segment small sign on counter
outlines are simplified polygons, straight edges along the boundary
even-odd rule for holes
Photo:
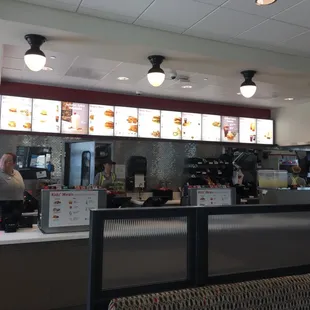
[[[197,206],[203,207],[206,206],[215,206],[232,205],[231,193],[231,189],[229,188],[223,189],[219,188],[215,189],[209,188],[211,189],[206,189],[198,190],[197,193]]]

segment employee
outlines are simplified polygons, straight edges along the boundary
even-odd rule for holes
[[[301,168],[298,166],[293,166],[292,169],[292,174],[289,178],[288,181],[288,185],[290,186],[305,187],[306,185],[306,181],[302,178],[299,175],[301,171]]]
[[[94,182],[94,185],[103,188],[107,188],[112,187],[116,180],[116,176],[115,173],[112,172],[112,168],[115,163],[110,159],[106,159],[103,163],[103,171],[96,174]]]
[[[15,154],[11,153],[6,153],[1,157],[0,162],[0,200],[5,201],[9,200],[22,201],[24,200],[24,193],[25,187],[23,179],[20,173],[16,170],[14,168],[16,164],[16,160],[17,158]]]

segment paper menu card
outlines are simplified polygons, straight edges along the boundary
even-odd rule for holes
[[[239,142],[239,121],[238,117],[222,116],[221,121],[222,134],[221,139],[222,142],[226,142],[235,143]]]
[[[203,189],[197,191],[197,206],[203,207],[210,206],[223,206],[230,205],[232,204],[231,193],[231,189]]]
[[[182,114],[181,112],[169,111],[161,111],[161,138],[166,139],[171,139],[180,140],[182,137]]]
[[[114,134],[114,106],[98,105],[91,105],[93,104],[89,105],[89,135],[108,136],[113,136]]]
[[[221,138],[221,116],[218,115],[204,114],[202,116],[202,140],[205,141],[220,142]]]
[[[263,119],[257,119],[257,143],[260,144],[270,144],[270,145],[274,144],[274,125],[273,120]]]
[[[202,120],[202,114],[182,112],[182,139],[185,140],[190,140],[197,141],[201,140],[202,134],[201,124]]]
[[[144,109],[140,108],[138,112],[138,121],[139,119],[138,128],[138,137],[147,138],[160,138],[160,127],[161,117],[160,110],[146,109]]]
[[[257,138],[256,133],[257,130],[256,119],[252,118],[239,118],[239,142],[242,143],[252,143],[252,144],[256,143]]]
[[[33,99],[33,104],[32,127],[32,131],[51,133],[60,133],[61,115],[61,102],[57,101],[38,99]]]
[[[138,110],[137,108],[125,107],[115,107],[115,127],[114,132],[115,136],[124,137],[137,137],[138,127]]]
[[[32,99],[28,98],[7,96],[2,96],[1,105],[1,129],[7,130],[26,131],[31,131],[32,127]]]

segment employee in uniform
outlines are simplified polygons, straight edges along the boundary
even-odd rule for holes
[[[289,186],[304,187],[306,186],[306,181],[302,178],[299,175],[301,171],[301,168],[298,166],[293,166],[292,169],[292,174],[289,178],[288,180],[288,184]]]
[[[110,159],[106,159],[103,163],[103,171],[96,174],[94,182],[94,185],[103,188],[108,188],[112,186],[115,182],[116,180],[116,176],[114,172],[112,172],[112,168],[115,163]]]

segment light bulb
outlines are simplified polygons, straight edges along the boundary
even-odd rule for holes
[[[249,98],[253,97],[256,92],[257,88],[257,86],[253,83],[255,85],[241,85],[240,90],[241,93],[243,97],[248,98]]]
[[[162,85],[165,79],[165,74],[163,70],[162,69],[158,69],[162,71],[163,72],[155,72],[151,69],[147,75],[147,78],[150,84],[154,87],[158,87]]]
[[[46,63],[46,58],[44,54],[41,50],[37,50],[31,49],[27,51],[24,57],[25,64],[26,64],[28,68],[32,71],[37,72],[43,69]]]

